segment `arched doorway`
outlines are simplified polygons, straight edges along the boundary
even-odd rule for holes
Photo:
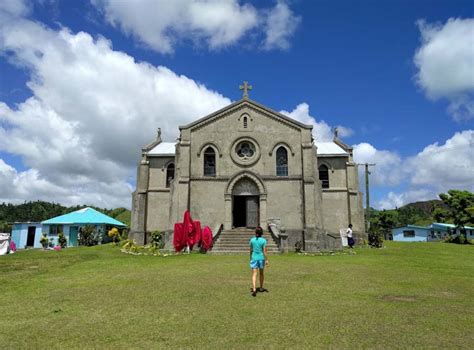
[[[253,228],[259,225],[259,198],[260,192],[256,183],[248,177],[243,177],[235,184],[232,190],[232,227],[244,227]]]

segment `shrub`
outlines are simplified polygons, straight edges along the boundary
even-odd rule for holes
[[[379,232],[369,232],[368,237],[368,244],[372,247],[379,248],[383,247],[383,234]]]
[[[87,225],[87,226],[82,227],[79,234],[78,241],[79,245],[86,246],[93,246],[98,244],[99,240],[98,234],[96,231],[95,227],[91,225]]]
[[[47,236],[43,234],[40,239],[40,243],[43,247],[45,250],[48,246],[49,242]]]
[[[58,235],[58,243],[61,247],[62,248],[66,248],[67,246],[67,240],[64,234],[65,233],[60,232]]]
[[[446,243],[465,244],[472,244],[471,240],[467,239],[465,235],[464,234],[460,234],[458,235],[449,235],[445,237],[444,242]]]
[[[164,239],[164,235],[159,231],[153,231],[151,234],[151,240],[150,244],[152,248],[157,249],[163,249],[163,248],[165,244]]]
[[[118,229],[115,227],[108,231],[108,237],[110,237],[115,244],[118,241],[119,237],[119,233]]]
[[[297,253],[301,253],[303,248],[303,246],[302,241],[297,241],[295,244],[295,252]]]
[[[123,228],[119,234],[119,240],[121,241],[126,240],[128,239],[129,229],[127,228]]]

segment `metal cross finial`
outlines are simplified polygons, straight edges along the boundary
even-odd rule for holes
[[[252,90],[252,86],[247,83],[249,82],[245,81],[244,80],[243,85],[240,85],[239,88],[241,90],[243,90],[243,98],[248,98],[248,91],[251,90]]]

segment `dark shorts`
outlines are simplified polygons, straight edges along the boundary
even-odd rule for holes
[[[348,237],[348,244],[349,246],[353,246],[355,243],[354,239],[352,237]]]

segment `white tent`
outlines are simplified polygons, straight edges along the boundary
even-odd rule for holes
[[[0,255],[5,255],[8,253],[9,249],[10,238],[10,234],[6,233],[0,233]]]

